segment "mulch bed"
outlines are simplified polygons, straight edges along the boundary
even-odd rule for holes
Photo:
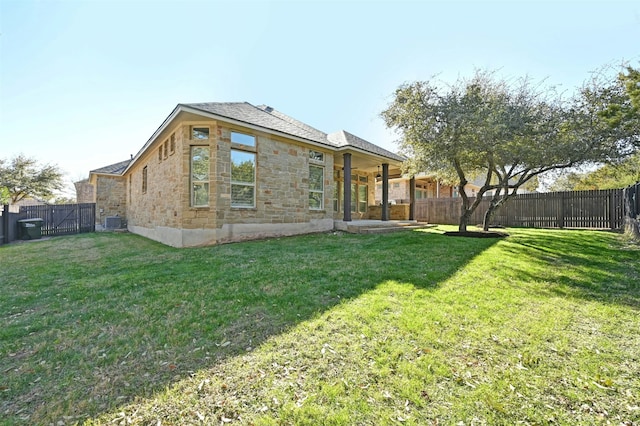
[[[510,235],[504,232],[492,231],[468,231],[464,232],[456,231],[448,231],[443,234],[449,236],[465,237],[476,238],[504,238]]]

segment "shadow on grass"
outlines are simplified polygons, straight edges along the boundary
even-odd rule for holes
[[[435,288],[480,253],[498,241],[491,239],[454,239],[430,232],[404,232],[379,235],[321,234],[193,249],[173,249],[134,235],[95,234],[58,238],[36,244],[0,248],[2,293],[0,304],[4,324],[0,332],[0,355],[4,377],[0,389],[0,412],[8,424],[73,423],[111,411],[131,401],[145,399],[199,370],[256,347],[270,337],[371,290],[385,280],[401,280],[426,289]]]
[[[538,291],[547,291],[560,296],[576,297],[608,303],[625,305],[640,310],[640,247],[630,244],[626,246],[620,244],[621,234],[603,231],[555,230],[531,230],[521,229],[503,245],[502,249],[518,257],[520,262],[508,266],[526,281],[535,282],[546,282],[547,286],[537,286]]]

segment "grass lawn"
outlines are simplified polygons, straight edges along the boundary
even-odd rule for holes
[[[640,425],[640,247],[611,232],[509,229],[510,237],[501,240],[446,237],[441,234],[451,226],[432,229],[379,235],[322,234],[192,249],[173,249],[131,234],[94,233],[0,247],[0,424],[209,424],[232,423],[263,425],[298,424],[418,425],[441,424],[590,424]]]

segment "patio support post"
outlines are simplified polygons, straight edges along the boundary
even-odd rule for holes
[[[389,164],[383,162],[382,167],[382,197],[381,220],[384,221],[389,221],[389,199],[388,195],[389,185]]]
[[[351,221],[351,196],[352,198],[351,189],[351,153],[344,153],[343,155],[344,169],[343,167],[344,179],[344,188],[343,192],[344,196],[343,213],[343,221]]]
[[[410,187],[410,199],[409,216],[409,220],[414,220],[415,218],[415,189],[416,185],[415,180],[415,176],[411,176],[409,183]]]

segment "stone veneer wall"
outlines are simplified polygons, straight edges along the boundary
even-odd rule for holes
[[[123,222],[126,221],[127,212],[126,199],[126,187],[124,179],[120,176],[96,175],[95,186],[96,220],[96,224],[105,225],[105,218],[109,216],[114,216],[118,215],[122,218]]]
[[[74,184],[76,191],[76,203],[95,203],[95,195],[94,186],[87,180],[82,181],[76,182]]]
[[[158,142],[151,146],[147,151],[126,174],[127,198],[128,202],[127,217],[129,227],[154,229],[159,228],[180,228],[182,224],[183,196],[189,189],[184,183],[184,172],[183,157],[189,155],[187,151],[185,155],[183,126],[174,126],[161,134]],[[164,143],[169,140],[171,134],[175,134],[175,149],[171,153],[170,146],[166,156],[159,157],[158,152],[162,143],[164,154]],[[146,192],[143,192],[143,168],[147,167],[147,185]]]
[[[238,146],[232,146],[229,128],[218,128],[219,143],[217,153],[217,186],[221,194],[217,198],[217,217],[223,224],[256,223],[280,224],[285,223],[306,223],[313,219],[332,218],[332,200],[334,188],[333,175],[333,154],[322,150],[321,148],[297,145],[270,136],[251,133],[257,136],[256,145],[256,204],[254,208],[232,208],[230,198],[231,186],[230,153],[231,149],[242,149]],[[313,163],[324,167],[324,210],[309,210],[309,149],[324,152],[324,163]]]
[[[334,189],[333,174],[333,154],[318,147],[305,146],[296,142],[242,128],[233,128],[220,125],[213,120],[193,122],[182,121],[158,136],[163,141],[175,132],[176,148],[174,154],[158,160],[158,142],[148,149],[146,155],[137,161],[125,178],[128,189],[128,227],[131,231],[176,247],[205,245],[250,239],[333,230],[332,198]],[[254,208],[231,208],[231,180],[230,157],[232,146],[230,139],[231,129],[256,136],[256,203]],[[210,207],[190,207],[190,147],[194,145],[207,145],[210,149]],[[324,210],[309,210],[308,192],[309,149],[324,152]],[[191,126],[208,126],[210,130],[210,140],[189,140]],[[147,192],[142,194],[142,169],[147,166]],[[234,145],[234,149],[242,148]]]
[[[397,204],[389,206],[389,220],[408,220],[410,211],[410,204]],[[381,220],[382,209],[382,205],[376,205],[372,206],[369,206],[369,219]]]

